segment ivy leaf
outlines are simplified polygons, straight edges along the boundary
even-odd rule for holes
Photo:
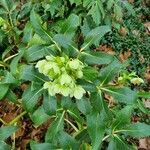
[[[38,126],[42,124],[50,118],[44,111],[43,107],[42,106],[40,107],[31,115],[31,119],[35,124],[36,125]]]
[[[17,127],[15,126],[4,126],[6,127],[1,127],[0,130],[0,141],[5,140],[15,132],[17,131]]]
[[[101,88],[102,90],[106,92],[112,96],[113,96],[114,100],[115,100],[122,103],[131,104],[135,104],[137,100],[137,93],[126,87],[120,88],[108,87],[110,88]]]
[[[44,96],[43,106],[45,113],[49,115],[50,116],[55,115],[56,114],[57,106],[57,102],[56,97],[49,96],[49,94],[47,93],[45,93]]]
[[[132,137],[137,138],[141,138],[150,136],[150,125],[148,125],[144,123],[133,123],[135,124],[131,124],[127,126],[120,130],[120,132],[121,132]]]
[[[108,26],[99,26],[101,27],[96,27],[96,28],[92,30],[86,35],[84,43],[82,46],[81,50],[84,50],[88,48],[91,44],[95,43],[95,41],[98,41],[99,42],[102,37],[107,33],[111,31],[110,27]]]

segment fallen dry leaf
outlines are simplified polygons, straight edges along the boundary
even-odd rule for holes
[[[131,55],[132,54],[130,50],[129,50],[125,52],[124,52],[119,55],[120,60],[123,62],[128,59]]]
[[[145,139],[140,139],[139,142],[139,149],[150,150],[150,138],[143,138]]]
[[[150,22],[145,23],[144,25],[146,29],[146,33],[150,35]]]
[[[127,31],[126,28],[122,27],[119,31],[119,32],[122,36],[126,36],[127,35]]]
[[[96,51],[102,51],[112,55],[115,55],[115,50],[114,52],[112,47],[108,47],[107,45],[100,45],[97,49],[96,47]]]

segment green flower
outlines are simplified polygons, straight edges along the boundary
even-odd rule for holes
[[[73,96],[77,99],[81,99],[83,96],[84,93],[85,95],[86,91],[81,87],[83,86],[77,85],[74,90],[72,96]]]
[[[56,94],[61,94],[64,96],[68,96],[73,97],[73,96],[78,99],[81,99],[85,91],[80,85],[76,85],[76,79],[81,78],[83,77],[83,73],[82,68],[84,67],[82,62],[77,59],[69,59],[68,56],[61,57],[57,56],[58,57],[50,56],[46,56],[46,59],[38,62],[35,67],[38,68],[39,72],[44,74],[44,75],[49,77],[49,78],[54,81],[45,82],[43,86],[44,86],[44,89],[47,89],[49,93],[49,95],[53,96]]]
[[[142,78],[136,77],[138,78],[133,78],[130,80],[132,84],[137,85],[141,85],[139,84],[144,83],[144,80]]]
[[[38,68],[38,69],[40,73],[43,73],[44,67],[47,63],[47,61],[45,60],[40,60],[42,61],[38,61],[35,67]]]
[[[64,75],[63,73],[60,77],[60,84],[62,85],[66,84],[70,84],[74,81],[73,80],[66,72]]]

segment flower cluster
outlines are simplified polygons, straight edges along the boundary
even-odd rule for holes
[[[62,57],[56,56],[58,57],[50,56],[46,56],[46,59],[42,60],[37,62],[36,67],[37,69],[38,67],[39,72],[49,77],[50,81],[44,83],[44,89],[48,89],[49,94],[52,96],[53,96],[58,93],[63,94],[61,95],[68,96],[73,97],[73,96],[77,99],[81,99],[85,91],[82,87],[82,86],[76,84],[76,80],[83,77],[83,73],[82,70],[84,66],[82,62],[77,59],[70,59],[66,56]]]
[[[127,73],[123,73],[118,79],[118,81],[120,84],[124,84],[128,82],[134,84],[135,85],[139,85],[145,82],[144,81],[143,79],[138,77],[135,72],[128,73],[127,71]]]

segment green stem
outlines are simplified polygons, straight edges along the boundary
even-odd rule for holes
[[[64,119],[65,121],[71,125],[73,129],[77,132],[79,131],[68,119]]]
[[[25,111],[23,112],[10,122],[8,125],[13,125],[14,124],[22,117],[28,112]]]
[[[5,126],[7,124],[4,120],[0,118],[0,122],[2,122]]]

